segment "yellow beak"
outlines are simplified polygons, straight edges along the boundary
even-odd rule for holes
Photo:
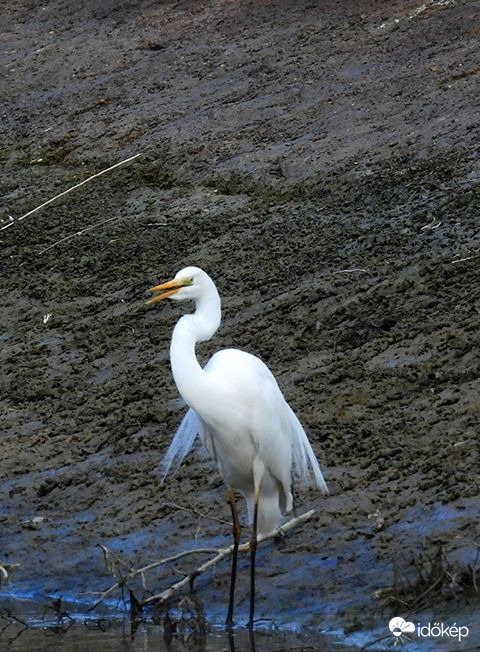
[[[148,290],[150,292],[162,292],[145,302],[148,304],[160,301],[174,294],[179,291],[184,284],[179,280],[174,279],[167,282],[153,287]]]

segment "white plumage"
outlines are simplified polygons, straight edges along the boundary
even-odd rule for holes
[[[172,467],[178,466],[192,447],[198,434],[227,484],[232,514],[234,540],[227,625],[232,627],[237,561],[240,537],[240,527],[236,507],[235,489],[246,497],[249,519],[253,524],[250,546],[251,561],[249,627],[254,626],[255,568],[257,533],[269,534],[281,524],[283,515],[292,509],[292,479],[304,485],[312,484],[327,494],[327,488],[316,458],[301,424],[285,400],[272,373],[260,359],[248,353],[234,349],[221,350],[210,359],[204,369],[200,367],[195,354],[195,343],[210,339],[219,327],[221,318],[221,302],[215,285],[209,276],[198,267],[189,267],[179,271],[173,280],[151,289],[162,293],[150,299],[149,303],[169,297],[175,300],[192,299],[195,303],[195,312],[182,317],[175,326],[170,349],[172,371],[178,390],[190,408],[181,423],[163,461],[164,478]]]
[[[226,349],[214,354],[202,371],[195,356],[195,342],[209,340],[220,324],[221,312],[220,298],[213,282],[200,268],[190,267],[179,272],[173,281],[153,289],[169,289],[172,300],[193,299],[196,303],[195,313],[181,317],[174,330],[170,352],[173,375],[180,393],[190,407],[180,425],[163,461],[162,468],[164,478],[171,469],[179,466],[199,435],[210,456],[216,461],[219,470],[226,483],[244,495],[247,502],[249,521],[253,519],[255,491],[255,474],[259,482],[258,533],[268,534],[281,524],[283,515],[292,509],[292,480],[303,486],[313,485],[327,494],[327,487],[316,458],[303,428],[293,411],[285,400],[272,373],[260,359],[246,352],[234,349]]]

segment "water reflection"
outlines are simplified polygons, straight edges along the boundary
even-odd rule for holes
[[[217,631],[207,633],[202,641],[192,638],[185,639],[173,633],[167,644],[162,626],[140,624],[133,630],[117,624],[113,625],[104,620],[85,622],[84,624],[72,623],[42,627],[33,627],[13,621],[4,623],[0,630],[0,649],[13,651],[60,652],[90,652],[97,649],[107,652],[127,651],[160,652],[251,652],[256,650],[283,651],[292,647],[299,648],[298,640],[294,641],[291,635],[256,635],[245,630],[236,630],[228,633]],[[260,639],[260,644],[256,642],[256,637]]]
[[[130,595],[129,615],[120,620],[106,610],[102,613],[98,611],[78,610],[79,605],[55,597],[43,604],[28,598],[0,598],[0,651],[75,652],[90,652],[96,649],[106,652],[202,652],[286,652],[291,649],[328,652],[341,652],[347,648],[338,643],[338,639],[317,633],[297,634],[283,630],[277,630],[271,621],[256,620],[256,631],[252,632],[243,627],[235,627],[228,631],[223,627],[216,627],[207,621],[203,604],[195,594],[189,594],[171,602],[168,607],[158,605],[147,610]]]
[[[120,623],[102,619],[80,622],[68,621],[47,624],[43,626],[31,626],[29,623],[0,615],[0,650],[8,650],[12,652],[29,652],[33,649],[37,652],[91,652],[96,649],[105,652],[258,652],[286,652],[293,649],[297,650],[341,652],[347,648],[336,645],[320,636],[308,637],[289,633],[265,632],[250,632],[245,629],[235,629],[230,632],[219,630],[206,631],[203,638],[188,636],[174,630],[169,633],[161,624],[138,622],[132,626],[128,622]]]

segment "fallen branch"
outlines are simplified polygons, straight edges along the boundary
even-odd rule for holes
[[[232,545],[227,548],[218,549],[216,555],[211,559],[200,566],[191,573],[161,593],[152,596],[143,601],[143,605],[147,605],[156,602],[162,603],[167,601],[179,590],[188,585],[199,575],[203,573],[213,566],[232,554],[234,546]],[[276,536],[281,535],[298,524],[307,521],[314,515],[315,511],[312,509],[305,513],[292,519],[273,532],[267,535],[262,535],[258,537],[258,543],[274,538]],[[239,546],[239,552],[248,552],[250,548],[250,544],[246,543]]]
[[[106,590],[100,593],[99,598],[93,606],[88,610],[93,610],[107,597],[118,588],[122,588],[127,585],[127,582],[135,578],[136,576],[141,575],[155,568],[189,555],[200,554],[209,554],[217,552],[217,548],[197,548],[178,553],[147,565],[139,569],[132,569],[127,574]],[[108,561],[108,556],[113,554],[106,547],[101,544],[99,544],[104,554],[107,566],[111,573],[110,564]],[[125,563],[117,558],[123,565],[127,565]],[[82,595],[92,595],[91,593]]]
[[[142,606],[150,604],[157,601],[161,603],[166,601],[175,593],[185,586],[190,584],[199,575],[233,553],[233,545],[223,549],[213,548],[199,548],[183,551],[149,564],[139,569],[132,569],[124,576],[119,578],[112,586],[100,593],[87,593],[82,595],[99,595],[98,599],[89,611],[93,610],[106,598],[118,589],[128,588],[128,582],[140,575],[145,589],[144,574],[162,565],[166,565],[183,557],[198,554],[216,554],[213,558],[203,564],[189,574],[184,574],[183,579],[173,584],[170,588],[143,601]],[[314,509],[292,519],[268,535],[259,535],[258,543],[280,536],[297,525],[308,520],[315,514]],[[112,573],[117,576],[115,569],[111,568],[110,557],[115,557],[117,562],[129,567],[104,546],[100,544],[105,557],[107,566]],[[239,546],[239,552],[249,552],[250,544],[246,543]]]
[[[16,219],[10,218],[11,221],[0,227],[0,231],[6,229],[23,220],[27,217],[61,197],[62,197],[92,180],[99,177],[104,174],[141,156],[141,152],[115,164],[91,176],[60,193]]]

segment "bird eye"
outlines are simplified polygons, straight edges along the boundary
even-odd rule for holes
[[[193,284],[193,277],[189,277],[184,280],[183,285],[188,286]]]

